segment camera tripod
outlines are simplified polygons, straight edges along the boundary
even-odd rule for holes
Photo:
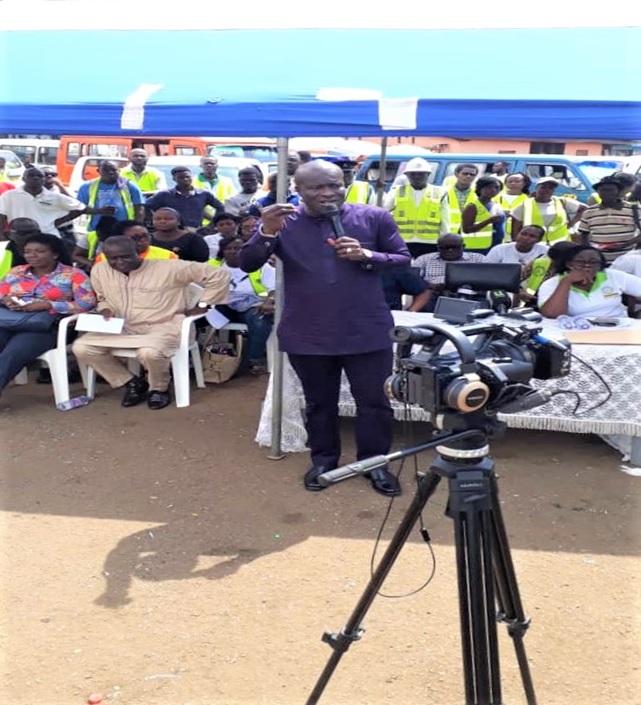
[[[439,454],[426,474],[420,473],[416,493],[370,581],[343,629],[336,633],[325,633],[322,640],[334,650],[305,704],[312,705],[317,703],[340,660],[351,644],[360,639],[364,631],[361,624],[426,504],[443,478],[448,480],[450,494],[445,514],[453,520],[457,571],[465,697],[465,705],[503,705],[496,622],[504,622],[513,643],[528,705],[537,705],[523,640],[530,621],[524,614],[498,498],[498,486],[493,461],[488,456],[489,448],[486,434],[478,430],[467,430],[442,437],[437,440],[387,455],[375,457],[336,469],[320,476],[319,481],[328,485],[432,448]]]

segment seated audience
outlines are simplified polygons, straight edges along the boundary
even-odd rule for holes
[[[73,251],[73,260],[76,265],[81,267],[89,273],[94,263],[95,259],[102,251],[104,241],[113,234],[113,229],[119,221],[115,217],[109,216],[102,216],[95,226],[95,230],[90,233],[79,234],[76,239],[76,245]]]
[[[152,238],[152,244],[157,247],[163,248],[174,253],[182,260],[205,262],[209,259],[209,248],[201,235],[185,229],[183,219],[179,212],[172,208],[162,207],[154,211],[152,221],[154,230]]]
[[[238,234],[244,241],[248,241],[252,235],[255,226],[259,219],[259,218],[253,215],[249,214],[245,214],[240,217],[238,228]]]
[[[530,225],[521,229],[514,242],[500,244],[493,247],[486,255],[488,262],[525,265],[532,260],[547,254],[549,248],[541,242],[545,234],[544,228],[536,225]]]
[[[133,220],[117,221],[112,230],[112,236],[125,236],[133,240],[136,245],[137,252],[142,259],[169,259],[173,260],[178,259],[178,255],[172,252],[167,249],[151,245],[152,239],[147,227],[138,222]],[[101,262],[105,260],[104,253],[101,252],[95,259],[95,263]]]
[[[557,274],[565,252],[576,245],[570,241],[560,241],[549,247],[546,255],[537,258],[525,264],[523,268],[523,275],[524,281],[522,285],[522,289],[519,295],[519,299],[529,304],[536,303],[536,295],[542,283],[546,281]]]
[[[220,267],[228,271],[231,276],[229,299],[227,304],[216,308],[233,322],[245,323],[248,327],[247,360],[252,374],[260,374],[266,371],[266,362],[267,358],[266,345],[273,326],[275,275],[275,269],[268,262],[261,269],[249,274],[240,269],[239,253],[245,241],[237,235],[221,240],[218,259],[209,261],[211,265]]]
[[[204,234],[203,240],[208,244],[210,258],[216,258],[218,254],[219,244],[222,239],[237,235],[238,219],[235,215],[225,212],[219,214],[214,217],[211,224],[206,231],[209,234]]]
[[[169,383],[171,358],[178,348],[181,325],[185,316],[204,312],[209,305],[221,303],[227,299],[229,274],[204,263],[143,259],[138,254],[135,242],[128,237],[119,236],[108,239],[104,244],[105,261],[94,266],[91,279],[98,298],[97,312],[106,318],[117,317],[126,318],[122,334],[88,333],[78,338],[73,345],[73,350],[80,363],[91,367],[114,388],[126,387],[122,405],[128,407],[147,401],[149,408],[156,410],[166,407],[170,401]],[[135,348],[137,358],[147,371],[148,380],[130,373],[125,364],[112,355],[112,350],[119,348]],[[205,287],[201,302],[192,310],[187,310],[187,286],[194,281]]]
[[[641,279],[627,273],[606,268],[605,258],[599,250],[588,245],[578,245],[566,250],[557,275],[542,284],[539,290],[538,300],[541,313],[548,318],[556,318],[561,315],[595,317],[626,317],[628,313],[621,296],[641,297]]]
[[[96,306],[96,297],[88,277],[82,270],[72,266],[70,257],[63,241],[55,235],[37,233],[24,239],[23,254],[26,264],[13,267],[0,282],[0,377],[0,392],[26,366],[42,354],[56,345],[56,325],[62,315],[90,311]]]
[[[445,294],[445,270],[448,262],[486,262],[486,257],[479,253],[469,253],[464,251],[464,243],[461,235],[449,233],[439,237],[437,244],[437,252],[420,256],[415,260],[414,265],[419,271],[422,278],[429,283],[430,287],[427,310],[432,311],[439,296]]]
[[[625,253],[614,260],[610,266],[610,270],[615,270],[624,272],[641,278],[641,250],[634,250],[631,252]]]
[[[17,218],[9,222],[9,228],[6,234],[7,240],[0,242],[0,278],[4,277],[11,268],[20,265],[27,264],[23,256],[23,250],[26,238],[31,235],[39,233],[39,227],[37,222],[29,218]]]

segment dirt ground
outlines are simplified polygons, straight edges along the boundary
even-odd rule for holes
[[[239,379],[221,388],[194,391],[191,408],[151,412],[146,408],[120,409],[120,395],[100,386],[98,398],[88,407],[64,413],[54,410],[50,388],[32,384],[7,390],[0,401],[2,651],[0,701],[3,705],[81,705],[92,693],[119,705],[295,705],[304,703],[331,651],[320,639],[324,630],[342,627],[367,583],[374,541],[388,504],[360,477],[317,494],[305,492],[300,481],[308,459],[299,454],[275,463],[253,442],[265,380]],[[595,438],[514,430],[491,447],[499,468],[501,499],[525,609],[533,621],[525,641],[540,705],[631,705],[641,703],[639,513],[641,479],[621,473],[617,454]],[[463,703],[452,523],[444,515],[445,487],[440,487],[425,515],[436,557],[436,575],[427,588],[405,600],[377,597],[365,621],[366,634],[345,656],[320,702],[329,705]],[[393,596],[413,591],[429,577],[432,558],[415,531],[384,587]],[[525,703],[512,646],[501,626],[504,703]],[[406,493],[394,503],[384,537],[389,538],[412,495],[413,468],[407,465],[401,478]],[[398,426],[398,446],[425,439],[427,429],[416,423],[407,431]],[[345,461],[352,459],[351,421],[345,420]]]

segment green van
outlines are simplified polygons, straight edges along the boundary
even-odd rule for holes
[[[387,190],[401,177],[409,160],[418,157],[425,159],[432,168],[428,181],[440,186],[448,177],[453,176],[458,164],[467,163],[476,165],[479,171],[479,176],[492,173],[492,165],[498,162],[506,162],[509,173],[520,172],[528,173],[534,185],[540,178],[551,176],[561,182],[554,195],[572,197],[586,204],[593,191],[593,185],[612,172],[623,170],[623,158],[615,157],[576,157],[561,155],[538,154],[534,155],[501,154],[429,153],[422,151],[413,151],[408,147],[407,153],[389,155],[387,158],[385,180]],[[371,155],[363,162],[357,174],[357,179],[367,181],[374,185],[380,177],[380,155]]]

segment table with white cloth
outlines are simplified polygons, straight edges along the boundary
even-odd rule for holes
[[[502,414],[498,417],[512,428],[591,434],[599,434],[608,442],[616,447],[636,465],[641,465],[641,345],[600,345],[574,344],[572,348],[573,356],[570,375],[564,378],[530,381],[533,387],[543,387],[551,391],[573,390],[579,394],[580,402],[575,412],[577,397],[572,394],[558,394],[545,405],[517,414]],[[282,435],[281,447],[284,452],[300,452],[306,450],[306,433],[303,417],[305,402],[301,385],[285,354],[283,368]],[[261,445],[269,446],[271,441],[273,381],[271,377],[263,406],[256,441]],[[430,417],[421,407],[392,402],[395,418],[426,422]],[[435,320],[432,314],[393,311],[395,325],[416,326]],[[340,416],[355,416],[356,407],[343,374],[339,403]],[[559,337],[564,333],[551,321],[543,321],[544,333]],[[630,327],[641,328],[641,321],[629,321]]]

